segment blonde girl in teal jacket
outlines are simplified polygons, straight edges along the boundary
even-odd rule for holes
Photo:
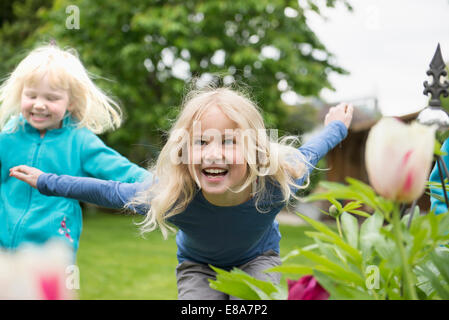
[[[0,249],[14,249],[25,243],[43,243],[54,238],[63,239],[77,252],[82,228],[82,212],[78,201],[59,197],[45,197],[25,183],[9,176],[9,169],[20,164],[27,164],[49,172],[128,182],[143,181],[148,174],[146,170],[132,163],[115,151],[105,145],[95,134],[120,127],[122,116],[119,106],[95,85],[73,50],[62,50],[54,44],[37,48],[24,58],[0,88],[0,178]]]

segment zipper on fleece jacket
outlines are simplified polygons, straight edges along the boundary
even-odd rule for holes
[[[29,210],[32,198],[32,188],[31,188],[29,193],[28,202],[23,214],[22,215],[19,219],[14,229],[12,236],[11,248],[15,248],[20,234],[19,230],[20,231],[23,221]],[[33,168],[36,164],[37,158],[42,142],[43,138],[37,142],[35,152],[34,150],[33,159],[31,165]]]

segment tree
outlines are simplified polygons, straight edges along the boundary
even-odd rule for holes
[[[200,79],[199,83],[206,80],[243,83],[247,86],[254,99],[264,109],[264,118],[269,128],[281,128],[289,114],[281,97],[282,93],[290,90],[304,96],[317,96],[322,88],[333,88],[327,79],[330,73],[346,73],[343,69],[332,63],[332,56],[308,26],[305,15],[307,11],[321,12],[312,0],[307,1],[307,5],[299,5],[297,0],[258,0],[230,1],[210,0],[206,1],[188,0],[184,1],[132,0],[124,2],[78,0],[76,4],[80,14],[80,29],[67,28],[67,19],[72,18],[66,10],[74,1],[56,0],[51,7],[42,6],[37,15],[41,25],[33,34],[27,37],[27,43],[36,43],[54,38],[62,46],[69,46],[77,49],[83,62],[91,72],[100,76],[97,82],[104,89],[118,98],[128,118],[121,129],[106,135],[107,142],[136,162],[155,155],[163,142],[163,132],[170,127],[170,120],[176,117],[178,109],[186,90],[186,82],[195,77]],[[330,8],[341,2],[351,9],[346,0],[328,0],[325,5]],[[282,91],[277,87],[281,80],[284,84]],[[300,133],[303,125],[299,120],[297,127]]]
[[[33,45],[31,36],[42,23],[40,18],[35,14],[40,10],[51,7],[52,0],[27,0],[25,1],[2,1],[1,5],[0,20],[0,41],[1,45],[0,56],[0,79],[1,79],[11,72],[17,64],[26,54],[28,49]]]

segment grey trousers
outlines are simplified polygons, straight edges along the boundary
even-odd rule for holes
[[[178,300],[238,300],[236,297],[230,296],[222,292],[210,288],[208,279],[216,279],[216,273],[207,265],[197,263],[189,261],[184,261],[177,266],[176,271],[178,294]],[[270,281],[275,284],[280,284],[281,273],[265,273],[264,270],[276,266],[281,265],[281,260],[278,254],[274,250],[270,250],[248,262],[237,267],[254,277],[261,280]]]

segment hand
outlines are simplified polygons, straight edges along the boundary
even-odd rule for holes
[[[325,126],[329,124],[331,122],[335,120],[339,120],[343,122],[348,129],[350,125],[352,120],[353,112],[353,108],[352,104],[345,103],[341,103],[335,107],[331,107],[325,117],[325,123],[324,121]]]
[[[40,170],[33,167],[31,167],[24,165],[19,165],[21,166],[17,166],[10,169],[10,176],[14,177],[29,184],[32,188],[37,188],[37,181],[40,175],[44,173]]]

